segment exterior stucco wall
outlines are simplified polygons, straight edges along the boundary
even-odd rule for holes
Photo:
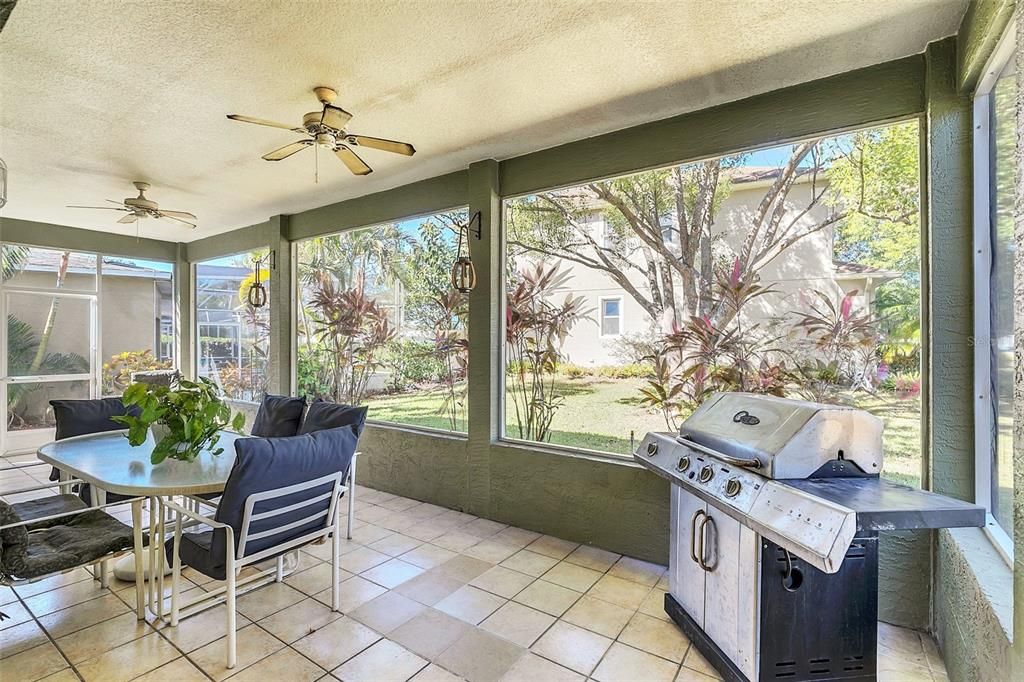
[[[991,542],[980,529],[939,530],[936,549],[935,614],[934,631],[943,653],[950,679],[955,681],[1020,679],[1013,676],[1012,646],[1008,636],[1012,626],[1013,596],[1013,579],[1011,569],[996,552]]]

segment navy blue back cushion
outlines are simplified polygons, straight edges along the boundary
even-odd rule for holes
[[[310,406],[301,427],[300,434],[307,434],[321,430],[338,428],[344,426],[350,426],[358,438],[365,424],[368,407],[364,406],[353,406],[323,401],[315,401]]]
[[[215,519],[231,526],[235,531],[236,550],[241,530],[247,497],[256,493],[304,483],[339,471],[345,480],[356,448],[357,438],[350,427],[342,427],[299,436],[279,438],[242,438],[235,441],[236,456]],[[321,517],[287,531],[256,540],[248,540],[244,551],[247,556],[323,527],[327,517]],[[330,502],[328,498],[311,505],[250,524],[250,534],[299,520],[327,509]],[[292,505],[330,491],[332,484],[326,483],[284,496],[260,502],[252,509],[255,514]],[[225,533],[215,531],[211,551],[214,557],[225,557]]]
[[[136,406],[127,409],[119,396],[101,399],[59,400],[49,401],[54,413],[56,425],[56,441],[77,436],[126,429],[126,426],[112,420],[112,416],[139,415],[141,410]],[[59,474],[57,469],[53,467],[48,480],[58,480]]]
[[[306,400],[301,397],[266,395],[262,401],[250,432],[254,436],[267,438],[272,437],[283,437],[294,436],[298,433]]]
[[[125,408],[120,397],[113,397],[101,399],[71,400],[53,400],[49,401],[54,413],[56,424],[56,441],[76,436],[124,429],[128,427],[112,420],[112,416],[139,415],[138,407]]]

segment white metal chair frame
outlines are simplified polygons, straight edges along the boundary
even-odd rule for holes
[[[226,603],[227,619],[227,668],[233,668],[236,663],[236,615],[235,604],[239,586],[247,586],[251,590],[273,581],[281,582],[285,576],[283,554],[319,539],[332,538],[332,610],[340,612],[340,539],[341,529],[338,504],[341,494],[350,490],[343,482],[343,474],[339,472],[298,484],[252,494],[246,498],[237,551],[235,547],[234,530],[231,526],[203,515],[195,510],[166,499],[159,503],[174,512],[174,529],[170,616],[170,625],[177,626],[179,620],[222,602]],[[184,604],[180,600],[181,559],[179,554],[183,525],[183,517],[225,533],[225,584]],[[323,527],[288,541],[251,554],[246,554],[246,544],[253,540],[268,538],[319,520],[324,519]],[[260,532],[249,532],[252,522],[265,520],[328,500],[328,509],[286,524],[274,526]],[[263,512],[252,511],[257,503],[303,491],[333,482],[331,491],[281,508]],[[243,568],[278,554],[275,574],[262,573],[240,581],[237,576]],[[161,522],[166,516],[161,511]]]
[[[1,578],[0,584],[13,587],[32,583],[75,570],[85,566],[93,566],[93,578],[99,581],[102,587],[107,587],[108,580],[107,562],[133,552],[133,547],[116,552],[108,553],[96,561],[29,579],[17,579]],[[134,500],[124,500],[108,504],[96,504],[96,494],[93,493],[93,506],[44,516],[9,524],[0,525],[1,530],[75,516],[86,512],[129,503]],[[62,491],[68,491],[70,486],[83,481],[62,477],[61,480],[3,492],[3,496],[7,496],[59,487]],[[0,470],[19,469],[43,465],[42,461],[6,467]],[[46,528],[29,531],[31,533],[44,532]]]

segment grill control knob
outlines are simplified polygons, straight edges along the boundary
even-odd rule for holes
[[[725,496],[731,498],[739,494],[741,487],[741,483],[739,479],[735,478],[730,478],[727,482],[725,488]]]
[[[658,451],[658,444],[655,442],[649,442],[646,448],[646,452],[649,457],[653,457]]]
[[[698,478],[701,483],[707,483],[713,479],[714,473],[714,468],[710,465],[705,465],[701,470]]]
[[[687,455],[679,458],[676,467],[677,471],[684,472],[690,468],[690,459]]]

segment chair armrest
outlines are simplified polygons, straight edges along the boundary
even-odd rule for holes
[[[132,499],[110,503],[103,505],[94,507],[90,507],[32,519],[4,525],[0,526],[0,530],[22,526],[67,517],[73,516],[114,506],[119,506],[132,501],[144,499],[145,498],[132,498]]]
[[[170,500],[164,499],[160,501],[161,505],[169,508],[187,517],[195,520],[214,528],[232,528],[227,524],[218,522],[208,517],[188,509]]]

